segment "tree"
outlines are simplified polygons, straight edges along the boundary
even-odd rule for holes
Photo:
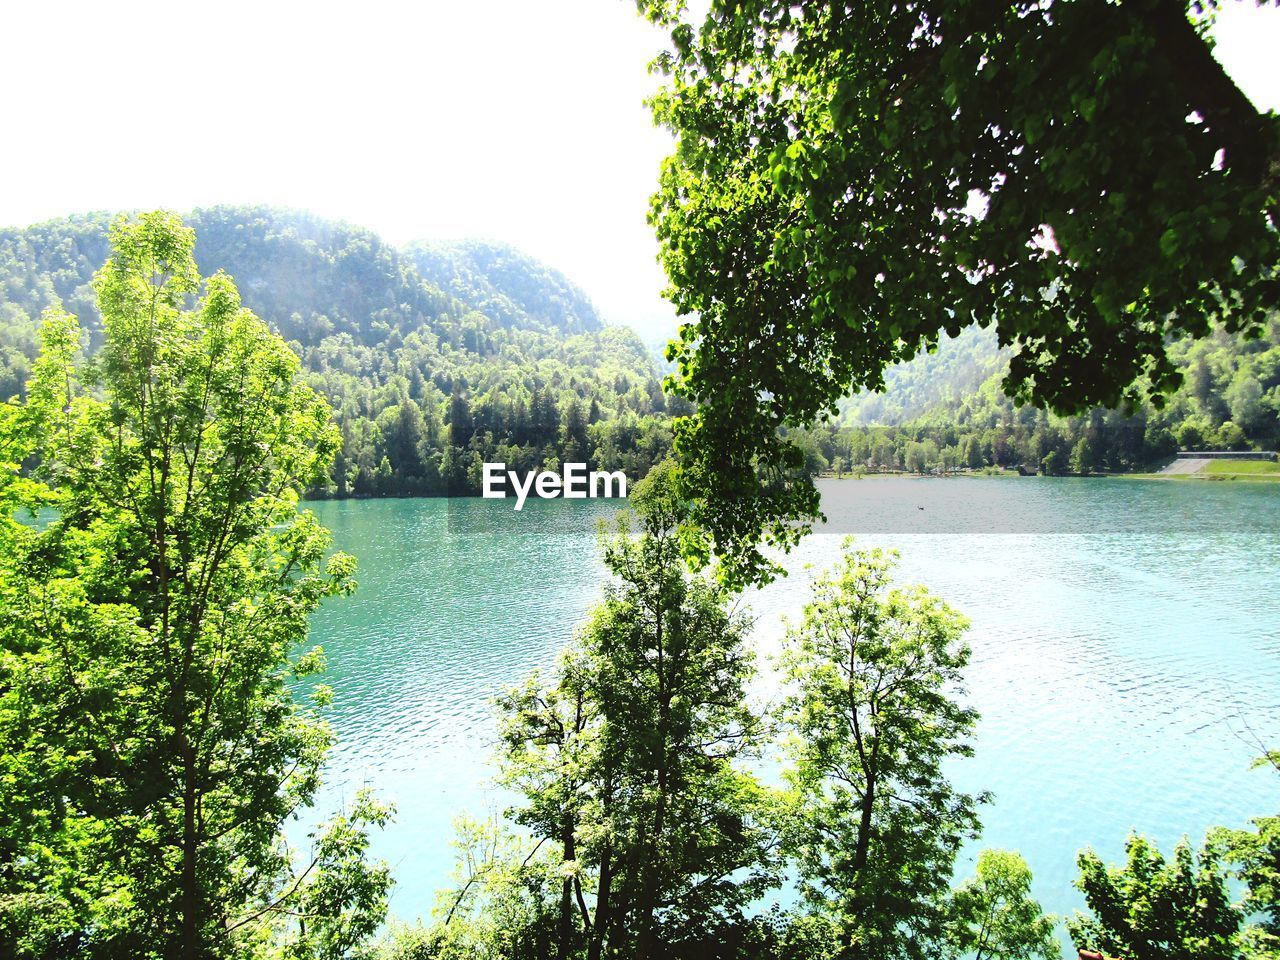
[[[388,812],[365,796],[313,837],[312,856],[296,863],[281,825],[314,797],[330,734],[317,712],[329,695],[319,686],[310,705],[295,698],[294,683],[324,668],[320,649],[300,654],[309,615],[323,599],[354,588],[352,558],[330,553],[328,532],[297,506],[299,491],[325,474],[339,441],[327,404],[298,378],[298,359],[241,302],[232,280],[221,272],[201,284],[192,255],[194,235],[173,216],[155,212],[112,227],[112,255],[94,281],[106,336],[90,391],[76,357],[83,334],[75,318],[54,309],[45,321],[45,348],[20,413],[45,484],[18,483],[26,498],[57,509],[46,528],[22,527],[6,514],[10,547],[0,562],[0,742],[5,770],[29,775],[20,793],[0,805],[29,811],[16,832],[0,827],[1,930],[18,957],[65,949],[87,957],[205,958],[257,955],[286,946],[297,957],[338,957],[379,924],[389,884],[386,868],[365,862],[366,829],[384,822]]]
[[[402,481],[413,481],[422,478],[425,468],[422,456],[424,440],[424,423],[420,407],[406,397],[396,409],[389,408],[379,417],[379,421],[387,421],[383,431],[385,446],[390,466]]]
[[[974,470],[981,469],[985,464],[981,444],[976,437],[970,436],[966,440],[963,446],[963,457],[964,465],[969,469]]]
[[[1054,449],[1050,449],[1041,459],[1040,467],[1041,473],[1047,476],[1054,476],[1061,475],[1064,471],[1064,458],[1058,450]]]
[[[585,462],[589,449],[589,440],[587,430],[587,421],[584,416],[581,401],[575,396],[569,399],[564,408],[561,438],[564,462]]]
[[[571,648],[561,655],[556,683],[549,685],[536,673],[521,685],[505,692],[498,700],[502,721],[502,783],[523,795],[526,804],[512,811],[513,819],[541,841],[556,843],[562,871],[554,928],[556,956],[564,959],[579,953],[587,931],[594,929],[587,914],[586,898],[591,892],[580,868],[579,832],[588,829],[593,798],[611,798],[615,776],[597,751],[600,720],[598,707],[590,697],[589,677],[590,661],[582,652]]]
[[[469,400],[460,384],[455,384],[451,395],[449,413],[449,441],[454,447],[465,448],[470,441],[474,431],[474,424]]]
[[[949,945],[956,956],[970,957],[974,960],[1060,960],[1061,951],[1054,936],[1054,922],[1031,896],[1031,872],[1023,858],[1014,852],[988,849],[979,854],[975,877],[966,880],[954,891],[947,936]]]
[[[931,440],[923,442],[917,442],[913,441],[907,444],[905,456],[905,464],[907,471],[915,473],[925,473],[931,470],[939,460],[939,451],[937,445]]]
[[[1095,465],[1095,456],[1093,443],[1088,436],[1082,435],[1072,449],[1069,465],[1071,472],[1081,475],[1087,475],[1094,471]]]
[[[802,620],[788,635],[785,662],[791,689],[785,708],[794,765],[787,774],[793,793],[789,849],[795,858],[804,901],[840,926],[841,957],[876,960],[935,956],[943,935],[949,879],[960,843],[977,833],[977,806],[986,799],[955,791],[942,770],[949,758],[968,755],[976,714],[953,699],[970,652],[961,640],[966,620],[923,588],[890,589],[891,555],[878,550],[861,553],[849,549],[836,568],[818,579]]]
[[[1244,431],[1237,423],[1227,421],[1219,426],[1217,433],[1217,444],[1219,448],[1227,450],[1241,450],[1246,449],[1247,443]]]
[[[530,849],[528,837],[494,816],[482,822],[464,816],[455,821],[456,866],[451,887],[440,892],[434,912],[436,920],[430,926],[395,930],[375,956],[383,960],[544,960],[581,955],[582,934],[576,929],[568,939],[562,939],[561,916],[553,894],[566,864],[541,840]]]
[[[699,406],[675,431],[699,514],[731,576],[757,578],[770,572],[759,541],[788,547],[801,534],[785,520],[806,520],[817,512],[817,497],[778,430],[811,423],[853,390],[882,388],[884,369],[975,323],[995,326],[1000,343],[1014,350],[1005,384],[1008,395],[1065,413],[1159,397],[1179,381],[1165,343],[1177,334],[1203,338],[1220,318],[1232,332],[1256,330],[1280,280],[1280,121],[1258,112],[1213,58],[1204,23],[1216,2],[1066,0],[1046,5],[965,3],[958,0],[868,4],[765,0],[713,5],[704,20],[689,21],[684,0],[640,0],[641,11],[670,29],[672,48],[657,58],[668,82],[652,101],[656,118],[678,138],[651,206],[675,310],[688,321],[669,350],[677,392]]]
[[[1267,413],[1266,408],[1262,401],[1263,391],[1259,382],[1245,370],[1241,370],[1236,375],[1225,392],[1224,400],[1228,403],[1232,420],[1245,429],[1249,429],[1258,423]]]
[[[1215,848],[1225,860],[1235,865],[1237,876],[1246,884],[1246,894],[1242,907],[1243,914],[1258,920],[1245,928],[1244,937],[1247,957],[1259,960],[1275,960],[1280,957],[1280,815],[1257,817],[1252,824],[1253,829],[1218,829],[1212,837]],[[1269,767],[1280,773],[1280,752],[1269,752],[1257,761],[1258,767]]]
[[[1207,847],[1196,857],[1185,839],[1176,846],[1172,862],[1168,862],[1147,839],[1133,834],[1126,843],[1127,863],[1121,867],[1109,867],[1090,850],[1079,855],[1080,876],[1077,883],[1093,916],[1078,914],[1066,922],[1077,947],[1131,960],[1173,960],[1190,956],[1202,960],[1233,960],[1239,956],[1237,937],[1243,917],[1230,902],[1223,870],[1215,853]]]
[[[505,777],[526,799],[513,816],[537,837],[558,846],[563,870],[556,894],[560,951],[569,948],[581,930],[589,957],[664,957],[673,951],[700,956],[700,946],[743,923],[742,910],[771,882],[765,792],[737,763],[757,742],[760,725],[744,699],[752,661],[744,643],[748,621],[728,609],[728,597],[718,583],[689,574],[678,553],[685,506],[676,495],[671,464],[662,465],[634,488],[635,527],[625,523],[605,547],[605,563],[615,578],[561,666],[559,681],[550,690],[536,680],[511,692],[502,700]]]

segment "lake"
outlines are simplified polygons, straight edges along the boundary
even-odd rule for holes
[[[1059,478],[900,479],[822,481],[823,501],[830,522],[786,559],[791,576],[747,595],[766,693],[768,664],[784,632],[783,615],[797,616],[809,590],[805,564],[829,565],[838,556],[843,533],[857,533],[859,546],[890,546],[901,552],[898,580],[925,584],[971,618],[967,699],[982,711],[974,758],[955,763],[952,776],[963,789],[993,791],[980,845],[1019,849],[1034,870],[1036,894],[1047,911],[1066,914],[1083,903],[1072,885],[1077,850],[1092,845],[1108,861],[1120,860],[1127,832],[1138,829],[1167,848],[1185,834],[1198,844],[1206,828],[1280,810],[1280,777],[1249,767],[1264,743],[1280,746],[1280,485]],[[451,820],[464,811],[483,816],[505,803],[488,785],[494,742],[491,697],[535,668],[548,668],[599,593],[602,576],[593,524],[616,509],[617,501],[529,501],[518,514],[507,500],[353,500],[311,505],[341,548],[358,556],[360,588],[353,597],[330,602],[314,617],[313,639],[326,647],[336,699],[331,715],[338,736],[321,805],[322,814],[364,783],[397,805],[396,821],[376,841],[375,852],[391,861],[397,882],[390,910],[402,920],[426,914],[452,869]]]

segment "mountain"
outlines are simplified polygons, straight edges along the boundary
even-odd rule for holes
[[[404,333],[424,327],[441,330],[455,326],[468,307],[422,279],[398,251],[367,230],[297,212],[260,207],[217,207],[193,212],[184,219],[197,231],[196,258],[203,275],[223,268],[235,278],[246,303],[288,339],[309,345],[335,332],[346,332],[362,342],[375,342],[397,327]],[[106,236],[113,214],[96,213],[47,222],[23,229],[0,230],[0,299],[35,318],[57,298],[94,333],[100,328],[90,281],[109,253]]]
[[[634,332],[605,325],[584,293],[557,271],[508,247],[481,242],[397,249],[366,229],[297,212],[264,207],[218,207],[190,212],[184,219],[196,232],[196,259],[204,276],[223,268],[235,278],[245,304],[292,342],[308,379],[330,399],[345,442],[330,484],[314,493],[327,496],[476,493],[482,461],[499,459],[525,470],[569,459],[627,471],[633,481],[670,448],[666,401],[648,352]],[[57,302],[80,317],[90,335],[90,350],[100,345],[102,331],[90,280],[108,256],[107,229],[114,215],[95,213],[0,232],[0,398],[20,394],[35,354],[40,313]]]
[[[549,332],[582,333],[600,330],[604,324],[588,297],[561,273],[507,245],[483,241],[464,241],[452,243],[432,243],[421,241],[407,246],[405,254],[424,279],[507,327]]]
[[[879,392],[864,391],[840,402],[839,423],[850,426],[899,425],[939,409],[953,409],[995,375],[1004,376],[1009,352],[1000,349],[994,329],[973,326],[965,329],[956,337],[942,337],[934,351],[921,353],[910,360],[888,368],[884,374],[885,388]]]

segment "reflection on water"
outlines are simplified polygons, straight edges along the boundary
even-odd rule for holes
[[[1280,487],[1266,485],[993,478],[977,480],[864,480],[824,484],[824,504],[841,506],[828,529],[864,529],[859,544],[895,547],[901,552],[900,579],[925,583],[972,619],[968,695],[981,711],[976,758],[956,763],[953,776],[965,788],[993,790],[982,844],[1019,849],[1031,863],[1040,900],[1051,912],[1068,912],[1081,902],[1072,887],[1075,851],[1091,844],[1108,860],[1119,860],[1126,832],[1138,828],[1167,846],[1186,833],[1198,842],[1207,826],[1280,810],[1280,784],[1274,774],[1248,769],[1260,739],[1280,746]],[[354,597],[329,603],[314,619],[313,638],[327,649],[336,701],[332,716],[339,737],[322,809],[366,782],[397,804],[397,819],[376,845],[397,871],[391,910],[403,918],[425,913],[451,868],[450,822],[459,812],[499,809],[503,801],[487,786],[493,742],[492,695],[537,667],[548,667],[598,594],[601,574],[593,525],[618,507],[607,501],[530,501],[518,515],[500,500],[401,500],[313,504],[341,547],[360,558],[360,588]],[[807,594],[806,564],[828,565],[839,553],[841,535],[811,535],[786,562],[793,575],[747,597],[763,665],[780,642],[783,615],[797,616]],[[995,515],[997,533],[971,533]],[[911,524],[873,521],[908,513]]]

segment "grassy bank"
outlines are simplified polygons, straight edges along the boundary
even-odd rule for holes
[[[1178,474],[1146,473],[1128,474],[1124,475],[1132,478],[1186,481],[1232,481],[1255,482],[1280,482],[1280,462],[1259,460],[1211,460],[1197,472]]]

